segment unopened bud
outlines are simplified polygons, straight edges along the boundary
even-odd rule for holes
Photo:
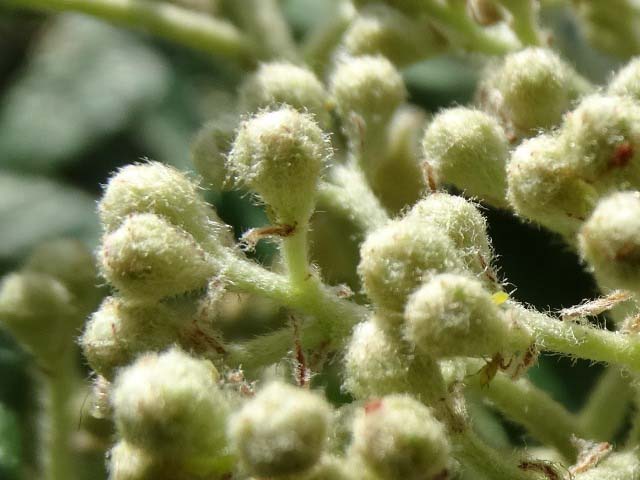
[[[323,398],[306,390],[280,383],[271,383],[258,393],[255,398],[251,399],[231,421],[230,432],[240,459],[250,473],[262,477],[268,477],[299,473],[309,469],[319,460],[325,446],[331,409]]]
[[[136,214],[125,219],[118,229],[105,235],[98,255],[104,277],[122,293],[134,299],[147,300],[156,300],[203,288],[209,279],[215,272],[205,253],[190,234],[176,227],[158,215],[150,214]]]
[[[272,209],[276,222],[289,225],[303,224],[307,222],[313,211],[315,204],[315,194],[322,169],[331,154],[331,150],[326,136],[309,115],[300,112],[290,107],[284,106],[278,110],[260,113],[242,123],[229,156],[229,163],[238,180],[256,192],[265,203]]]
[[[210,362],[193,358],[176,348],[160,354],[151,353],[142,356],[132,365],[120,371],[114,385],[112,399],[116,426],[122,438],[130,444],[154,454],[173,455],[177,458],[186,459],[206,454],[212,457],[226,449],[225,429],[228,413],[227,401],[217,385],[219,374]]]
[[[478,197],[498,206],[505,205],[506,177],[506,164],[509,153],[509,144],[504,130],[494,118],[484,112],[462,107],[445,110],[435,117],[427,128],[422,142],[425,160],[434,172],[438,181],[454,185],[468,195]]]
[[[283,62],[263,63],[254,74],[250,76],[240,89],[240,101],[244,111],[249,112],[255,112],[261,109],[279,107],[284,104],[288,105],[303,113],[310,113],[321,126],[326,127],[331,123],[328,108],[328,95],[323,85],[313,72],[303,67]]]
[[[363,410],[354,423],[354,437],[352,451],[383,480],[407,479],[412,480],[434,479],[438,475],[445,473],[450,453],[450,448],[445,428],[434,416],[429,408],[407,395],[392,395],[373,401]]]
[[[578,239],[581,254],[593,269],[596,276],[603,285],[612,288],[621,288],[640,293],[640,193],[635,191],[615,193],[599,202],[593,213],[581,229]]]

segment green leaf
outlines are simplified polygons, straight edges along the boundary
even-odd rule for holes
[[[166,93],[171,74],[161,57],[130,34],[103,23],[80,16],[64,15],[55,19],[45,31],[37,43],[28,65],[8,92],[0,108],[0,167],[40,172],[53,169],[72,160],[98,140],[126,126],[140,110],[158,101]]]
[[[63,236],[70,236],[81,239],[91,246],[96,245],[99,232],[98,220],[95,211],[95,200],[89,195],[79,190],[58,182],[34,176],[20,175],[0,171],[0,236],[0,259],[15,257],[24,253],[43,240]]]

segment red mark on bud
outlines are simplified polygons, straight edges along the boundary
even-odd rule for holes
[[[382,400],[378,399],[368,402],[364,407],[365,413],[368,414],[372,413],[382,408],[383,404]]]
[[[634,148],[629,142],[625,141],[616,147],[610,159],[609,164],[610,168],[621,168],[627,166],[634,154]]]

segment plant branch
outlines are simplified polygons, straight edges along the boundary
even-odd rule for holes
[[[519,317],[523,324],[530,328],[540,349],[594,361],[616,364],[627,367],[635,371],[640,371],[640,343],[630,335],[619,332],[613,332],[600,329],[587,325],[556,319],[545,314],[522,307],[518,307],[513,313]]]
[[[247,37],[230,23],[220,20],[167,3],[148,0],[7,0],[7,3],[16,7],[59,12],[71,11],[88,14],[117,24],[143,30],[191,48],[239,62],[244,65],[253,63],[255,59],[253,49]]]
[[[372,191],[364,175],[357,166],[351,163],[347,166],[340,165],[333,168],[330,181],[322,183],[319,190],[318,198],[319,208],[338,212],[345,216],[360,229],[364,232],[375,230],[390,220],[386,211]]]
[[[579,417],[580,426],[586,438],[599,441],[611,441],[622,425],[626,418],[632,397],[632,389],[630,385],[631,375],[625,373],[616,367],[608,367],[599,379],[597,384],[591,392],[585,406],[581,410]]]
[[[578,452],[576,448],[571,441],[571,436],[575,435],[580,438],[584,438],[583,430],[577,418],[547,394],[526,379],[514,381],[504,374],[500,373],[495,376],[489,384],[485,386],[481,384],[481,375],[471,375],[483,366],[480,362],[469,362],[467,368],[470,373],[467,384],[489,400],[493,405],[509,419],[525,427],[532,436],[546,445],[554,446],[565,458],[574,461]]]

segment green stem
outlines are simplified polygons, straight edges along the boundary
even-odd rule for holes
[[[352,3],[347,1],[342,1],[336,6],[335,12],[322,22],[305,38],[302,46],[302,50],[305,62],[317,73],[321,75],[324,74],[324,69],[328,67],[330,63],[330,57],[340,42],[344,33],[349,26],[356,13]]]
[[[427,0],[421,3],[422,9],[430,18],[435,23],[447,31],[454,41],[456,43],[463,47],[471,47],[474,51],[498,55],[504,54],[514,50],[517,46],[510,43],[484,29],[472,20],[466,13],[464,9],[456,9],[434,0]]]
[[[76,476],[74,470],[70,443],[73,430],[73,423],[71,415],[70,402],[73,391],[74,377],[73,357],[69,352],[65,352],[64,356],[56,366],[46,366],[51,369],[41,375],[43,410],[40,435],[42,468],[42,478],[46,480],[73,480]]]
[[[389,221],[389,217],[386,211],[372,191],[364,175],[358,167],[351,163],[346,166],[338,165],[332,171],[332,176],[330,182],[321,183],[318,195],[319,208],[332,210],[340,213],[346,217],[355,225],[364,232],[375,230]]]
[[[635,371],[640,371],[640,343],[633,336],[618,332],[612,332],[585,325],[567,321],[563,321],[523,307],[519,307],[512,312],[518,316],[524,325],[530,328],[540,349],[599,362],[611,363],[627,367]]]
[[[308,224],[306,224],[296,226],[294,234],[282,239],[281,251],[286,265],[290,284],[292,289],[304,289],[307,282],[314,281],[311,275],[309,267],[307,238],[308,236]]]
[[[533,45],[535,46],[542,45],[542,38],[538,27],[534,2],[530,0],[501,0],[501,2],[507,10],[511,13],[512,17],[511,28],[523,45]]]
[[[298,52],[287,22],[282,13],[282,9],[276,0],[226,0],[226,7],[242,28],[244,32],[252,38],[255,48],[261,59],[283,59],[293,61],[298,59]]]
[[[638,383],[639,380],[638,375],[634,375],[634,380],[631,386],[633,390],[633,409],[631,421],[631,427],[625,442],[625,447],[628,449],[636,449],[640,444],[640,389]]]
[[[283,359],[289,351],[293,350],[294,346],[293,328],[283,328],[270,334],[257,337],[241,343],[230,344],[227,349],[228,353],[225,360],[228,365],[235,366],[240,366],[248,371],[276,363]],[[300,331],[300,343],[309,351],[317,351],[323,344],[325,337],[319,322],[311,318],[302,324]]]
[[[572,461],[576,458],[578,451],[571,441],[571,436],[575,435],[580,438],[584,438],[583,431],[577,418],[547,394],[525,379],[515,381],[500,373],[496,375],[488,385],[481,385],[481,375],[472,375],[471,372],[477,372],[482,365],[478,362],[469,362],[468,369],[470,373],[467,384],[489,400],[501,412],[509,419],[525,427],[529,433],[543,444],[553,446],[566,458]]]
[[[591,392],[586,404],[582,409],[579,415],[580,426],[586,438],[599,441],[611,441],[619,430],[626,418],[632,397],[632,389],[630,385],[630,375],[626,375],[618,367],[608,367],[599,379],[597,384]]]
[[[254,53],[249,40],[230,23],[220,20],[167,3],[148,0],[7,0],[7,3],[17,7],[61,12],[72,11],[88,14],[114,23],[140,29],[194,49],[230,59],[243,64],[251,64],[254,59]]]
[[[517,464],[517,459],[513,456],[494,449],[483,442],[469,428],[463,432],[457,435],[453,436],[452,440],[454,444],[454,454],[459,461],[473,470],[491,480],[537,480],[542,477],[538,474],[520,469]]]
[[[218,251],[214,260],[221,276],[235,289],[269,298],[283,305],[314,318],[304,322],[301,328],[302,343],[306,348],[313,349],[320,346],[332,350],[336,350],[350,333],[353,326],[366,319],[369,314],[368,309],[349,301],[339,298],[335,291],[321,282],[314,276],[300,276],[301,284],[292,283],[288,278],[270,271],[227,250]],[[230,348],[229,364],[257,365],[271,364],[284,357],[292,346],[292,330],[287,327],[271,334],[260,337]]]

